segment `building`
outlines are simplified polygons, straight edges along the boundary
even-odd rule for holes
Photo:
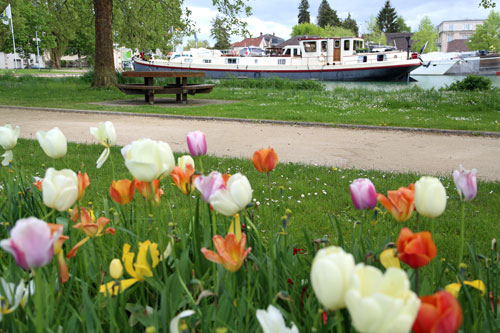
[[[413,40],[411,39],[414,33],[410,33],[404,32],[402,33],[385,33],[387,44],[387,45],[392,46],[393,46],[398,50],[407,51],[413,44]]]
[[[438,37],[437,46],[439,52],[453,52],[457,51],[457,47],[460,51],[468,51],[466,43],[476,30],[477,26],[482,24],[484,20],[480,19],[472,20],[467,19],[465,20],[454,20],[444,21],[437,26],[438,33]],[[462,42],[453,42],[461,39]],[[464,45],[466,49],[466,50],[464,49]]]
[[[258,37],[252,38],[246,38],[239,42],[231,44],[231,48],[236,51],[238,51],[247,47],[257,47],[263,49],[275,47],[277,45],[284,42],[284,39],[279,37],[275,36],[275,34],[262,34]]]

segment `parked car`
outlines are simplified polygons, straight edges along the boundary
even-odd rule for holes
[[[239,55],[242,56],[264,56],[266,55],[264,50],[260,48],[254,47],[249,47],[242,49],[239,51]]]
[[[122,69],[125,70],[133,70],[133,66],[131,61],[122,61]]]

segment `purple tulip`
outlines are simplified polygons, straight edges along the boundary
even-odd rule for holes
[[[1,240],[0,245],[4,250],[11,253],[20,267],[26,270],[47,265],[52,260],[55,240],[58,240],[62,230],[57,231],[51,238],[51,231],[47,223],[34,217],[18,220],[12,229],[10,234],[11,238]]]
[[[205,135],[203,132],[199,131],[195,131],[193,132],[189,132],[187,136],[187,142],[190,153],[193,156],[205,155],[207,151],[207,147]]]
[[[203,200],[209,202],[211,196],[221,189],[224,189],[225,187],[224,181],[222,176],[218,171],[213,171],[207,176],[200,176],[195,179],[195,185],[197,189],[201,192]]]
[[[464,169],[462,165],[459,165],[459,170],[455,170],[453,173],[454,182],[457,189],[459,193],[461,199],[465,201],[471,200],[475,198],[477,193],[477,169],[468,170]]]
[[[367,209],[374,209],[377,203],[377,195],[375,187],[372,182],[368,179],[364,178],[360,178],[353,181],[350,187],[351,198],[356,209],[360,210]]]

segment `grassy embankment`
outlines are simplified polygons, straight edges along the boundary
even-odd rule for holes
[[[428,90],[413,88],[391,91],[376,91],[365,89],[336,88],[332,91],[326,91],[320,82],[311,81],[259,80],[227,80],[219,82],[211,94],[199,94],[195,98],[228,100],[232,103],[191,107],[163,107],[159,105],[147,105],[135,107],[111,107],[91,103],[141,97],[124,95],[118,89],[102,90],[90,88],[88,76],[81,78],[39,78],[28,76],[16,78],[9,75],[0,76],[0,104],[80,109],[205,116],[316,122],[335,124],[363,124],[379,126],[400,126],[485,131],[500,131],[500,95],[497,90],[486,92],[459,92]]]

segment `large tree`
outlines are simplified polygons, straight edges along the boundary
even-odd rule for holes
[[[391,5],[389,0],[386,0],[384,7],[380,10],[377,16],[377,24],[381,32],[397,32],[398,29],[397,20],[398,17],[395,9]]]
[[[367,43],[384,45],[387,43],[386,38],[384,33],[380,31],[376,19],[372,14],[369,19],[366,23],[368,31],[368,32],[364,37],[364,38]]]
[[[222,18],[218,15],[212,20],[211,35],[216,41],[214,48],[222,50],[230,48],[230,35]]]
[[[192,48],[209,48],[209,44],[207,40],[199,40],[197,41],[194,39],[190,40],[188,40],[186,44],[183,48],[183,49],[187,51],[191,49]]]
[[[432,52],[437,50],[435,43],[438,37],[437,30],[428,16],[425,16],[420,22],[418,29],[412,36],[413,41],[412,50],[414,51],[418,51],[427,43],[424,53]]]
[[[342,22],[342,27],[354,33],[354,36],[358,36],[359,34],[359,29],[356,21],[353,19],[352,18],[350,13],[348,13],[348,17],[344,20]]]
[[[309,9],[309,5],[308,0],[301,0],[300,4],[298,10],[299,8],[298,20],[298,24],[306,23],[310,23],[310,14],[308,10]]]
[[[312,23],[301,23],[303,24],[299,24],[292,27],[291,37],[298,36],[308,35],[311,36],[320,36],[322,31],[322,28]]]
[[[483,24],[477,26],[475,33],[471,36],[470,40],[471,41],[467,43],[470,50],[487,50],[496,52],[500,52],[500,14],[492,10],[486,20],[484,20]]]
[[[327,0],[322,0],[318,10],[318,16],[317,18],[318,26],[323,27],[328,26],[326,25],[335,26],[340,26],[341,24],[340,20],[335,10],[332,9],[329,4]]]
[[[411,31],[411,27],[407,25],[404,19],[401,16],[397,18],[397,32],[399,32],[404,33],[402,32],[410,33]]]

